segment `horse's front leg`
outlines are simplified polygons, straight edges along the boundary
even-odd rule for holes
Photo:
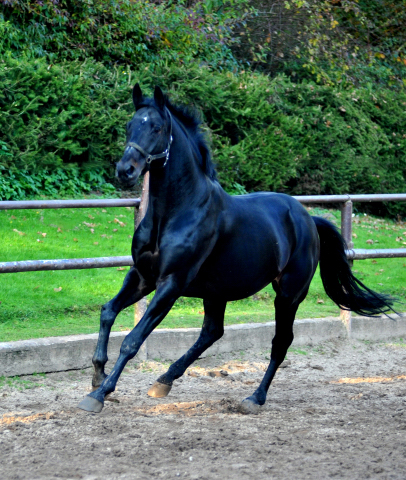
[[[118,380],[122,371],[129,360],[133,358],[137,353],[142,344],[155,327],[162,321],[180,295],[181,289],[178,281],[172,274],[157,286],[156,293],[147,310],[144,316],[136,326],[125,338],[121,346],[120,353],[115,365],[110,373],[102,382],[99,388],[91,393],[81,401],[78,407],[87,411],[98,413],[103,409],[105,396],[114,391]]]
[[[138,301],[153,290],[147,288],[136,269],[132,267],[127,274],[124,280],[122,288],[114,298],[102,306],[100,321],[100,328],[98,340],[95,352],[92,360],[94,367],[94,372],[92,380],[93,389],[98,388],[106,377],[104,370],[105,365],[108,359],[107,354],[107,349],[110,332],[116,318],[119,312]]]

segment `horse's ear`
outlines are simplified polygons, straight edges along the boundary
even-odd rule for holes
[[[135,109],[139,106],[142,101],[143,97],[141,89],[138,83],[134,86],[133,91],[133,101]]]
[[[165,103],[165,97],[160,87],[158,86],[155,87],[154,96],[154,100],[157,106],[162,110],[164,109]]]

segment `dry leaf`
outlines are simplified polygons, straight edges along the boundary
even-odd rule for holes
[[[317,302],[317,304],[324,304],[324,301],[322,299],[318,299]]]
[[[94,230],[92,227],[90,230],[91,234],[94,234]]]
[[[99,244],[99,242],[95,242],[92,244],[97,245]]]
[[[101,211],[102,213],[106,213],[108,212],[104,209],[102,209]]]
[[[85,222],[83,222],[84,225],[90,228],[91,227],[93,228],[97,226],[97,224]]]
[[[25,233],[20,231],[16,229],[13,229],[13,231],[17,233],[21,236],[25,236],[26,235]]]
[[[132,238],[132,235],[128,235],[128,238]]]
[[[365,242],[368,244],[372,244],[375,242],[371,239],[369,239]]]
[[[119,230],[117,229],[113,229],[113,232],[117,232]]]
[[[114,223],[117,223],[121,226],[119,227],[124,227],[127,225],[116,218],[114,218]]]
[[[77,238],[73,238],[73,240],[74,242],[78,242],[78,239]]]
[[[126,269],[125,267],[121,267],[117,268],[118,271],[122,271]]]
[[[55,293],[56,292],[60,292],[62,289],[62,287],[57,287],[59,288],[54,288]]]
[[[41,287],[39,286],[37,286],[32,289],[37,289]]]
[[[94,217],[90,214],[89,213],[88,218],[92,219],[96,218]]]
[[[42,243],[44,243],[42,240],[38,239],[37,238],[37,242]]]
[[[101,236],[100,234],[100,237],[105,238],[108,236],[106,234],[102,234]]]
[[[62,230],[59,226],[57,229],[57,232],[62,233]]]
[[[14,220],[14,219],[18,218],[13,215],[11,215],[10,219]]]

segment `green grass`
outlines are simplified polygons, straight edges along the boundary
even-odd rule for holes
[[[100,306],[118,292],[128,268],[99,269],[16,273],[0,275],[0,341],[11,341],[30,338],[98,332]],[[130,255],[131,239],[134,226],[134,213],[132,208],[110,208],[106,209],[76,209],[0,211],[0,261]],[[376,291],[390,293],[404,300],[406,292],[406,259],[378,259],[357,261],[354,265],[354,271],[359,278]],[[390,248],[403,247],[406,242],[406,225],[361,214],[354,217],[355,248]],[[273,288],[269,286],[251,298],[227,304],[226,324],[271,321],[274,317],[273,303],[274,295]],[[165,320],[161,323],[160,328],[200,327],[203,319],[202,300],[181,298],[175,305]],[[337,316],[338,310],[325,293],[317,271],[308,295],[298,310],[297,318]],[[112,331],[128,330],[133,327],[134,309],[130,307],[118,316]],[[336,211],[330,211],[331,218],[339,221],[340,214]],[[311,209],[310,214],[322,214],[327,210]]]
[[[6,386],[15,388],[21,391],[27,389],[29,389],[42,386],[42,384],[36,382],[31,380],[23,379],[17,376],[13,377],[9,377],[1,376],[0,379],[0,388],[6,387]],[[37,379],[38,376],[45,377],[45,374],[37,374],[33,373],[33,380]]]

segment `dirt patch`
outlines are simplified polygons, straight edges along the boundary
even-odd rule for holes
[[[169,366],[159,362],[147,362],[126,368],[116,390],[99,416],[76,410],[76,404],[89,392],[91,370],[22,377],[4,382],[0,392],[0,451],[2,479],[128,479],[173,478],[202,479],[323,479],[333,477],[341,479],[406,479],[406,344],[401,341],[383,344],[353,341],[304,347],[293,351],[277,374],[266,404],[257,416],[242,415],[239,410],[240,401],[254,391],[267,367],[269,352],[217,356],[201,360],[181,379],[177,381],[168,397],[159,399],[149,398],[146,393],[159,374]]]

